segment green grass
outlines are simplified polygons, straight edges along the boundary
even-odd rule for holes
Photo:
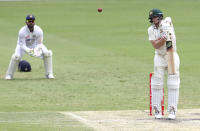
[[[177,46],[179,55],[181,59],[181,77],[180,100],[179,108],[199,108],[198,98],[200,90],[198,77],[200,73],[200,62],[198,61],[199,51],[199,38],[200,30],[198,29],[200,21],[199,10],[200,0],[170,0],[166,1],[156,0],[103,0],[99,1],[95,0],[75,0],[41,1],[40,0],[29,2],[0,2],[0,29],[1,43],[0,53],[1,57],[0,62],[0,112],[4,112],[5,117],[1,117],[1,120],[6,122],[0,122],[0,130],[34,130],[66,130],[70,129],[77,130],[83,129],[81,125],[74,127],[60,125],[54,122],[55,117],[59,118],[58,114],[50,113],[53,117],[49,123],[38,122],[34,124],[21,121],[20,123],[6,121],[6,116],[10,116],[9,112],[29,112],[33,115],[23,119],[36,119],[38,114],[33,112],[38,112],[42,113],[60,111],[76,111],[99,110],[121,110],[148,109],[148,104],[149,100],[148,93],[148,76],[149,72],[153,71],[153,61],[154,51],[148,40],[147,29],[149,25],[148,18],[148,11],[153,8],[159,8],[163,11],[165,16],[171,16],[174,24],[177,38]],[[11,81],[5,81],[4,78],[11,56],[15,48],[19,29],[24,25],[25,16],[30,13],[36,14],[36,23],[41,26],[44,32],[44,43],[48,48],[53,50],[53,57],[54,71],[56,78],[55,80],[48,80],[44,79],[44,72],[42,60],[25,55],[24,59],[28,60],[31,64],[33,69],[31,73],[15,73],[15,80]],[[103,8],[103,12],[98,14],[97,10],[99,7]],[[14,115],[14,118],[18,119],[19,115]],[[44,119],[51,119],[50,116]]]
[[[11,112],[7,113],[0,113],[0,130],[3,131],[46,131],[65,131],[69,130],[86,131],[91,131],[91,129],[72,119],[64,116],[59,113],[53,112],[22,112],[24,113],[18,112],[9,113]]]

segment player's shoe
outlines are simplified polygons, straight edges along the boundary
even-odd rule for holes
[[[155,119],[161,119],[162,117],[161,111],[158,109],[161,109],[156,106],[154,106],[155,114]]]
[[[47,77],[45,78],[50,79],[55,79],[54,75],[53,74],[49,74],[45,76]]]
[[[174,108],[175,107],[170,107],[168,118],[170,120],[175,120],[176,116],[176,112]]]
[[[6,75],[5,79],[8,80],[12,80],[14,78],[10,75]]]

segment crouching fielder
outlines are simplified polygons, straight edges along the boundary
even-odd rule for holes
[[[149,13],[149,18],[151,25],[148,29],[148,31],[149,39],[152,45],[155,50],[154,63],[154,76],[153,76],[151,81],[152,91],[152,102],[153,108],[155,111],[155,118],[159,119],[160,118],[162,117],[161,112],[161,102],[163,97],[163,93],[164,77],[165,71],[168,71],[167,88],[168,86],[168,110],[169,114],[168,118],[171,119],[175,119],[176,115],[178,102],[179,94],[179,86],[180,82],[179,71],[179,66],[180,62],[179,57],[176,51],[176,38],[172,21],[170,17],[165,17],[167,18],[163,19],[163,13],[158,9],[152,9]]]
[[[52,51],[47,49],[43,43],[43,32],[41,28],[39,26],[35,25],[35,17],[32,15],[27,15],[26,20],[26,26],[25,26],[20,29],[18,38],[17,45],[15,51],[15,52],[12,56],[10,62],[6,75],[5,79],[9,80],[12,79],[13,79],[14,73],[19,62],[25,53],[26,53],[31,56],[36,57],[42,58],[44,62],[45,73],[45,77],[48,79],[53,79],[54,77],[52,67]]]

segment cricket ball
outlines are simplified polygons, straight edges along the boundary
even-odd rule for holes
[[[98,12],[102,12],[102,8],[98,8]]]

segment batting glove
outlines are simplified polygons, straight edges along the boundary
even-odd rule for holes
[[[27,52],[29,55],[33,57],[34,55],[34,50],[32,49],[28,49]]]

